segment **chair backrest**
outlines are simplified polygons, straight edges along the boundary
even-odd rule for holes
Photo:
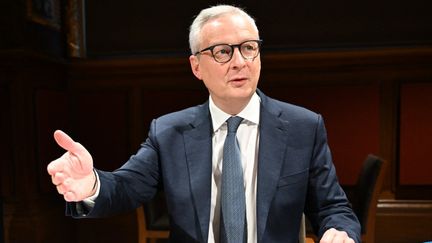
[[[299,243],[306,243],[306,229],[305,216],[303,213],[301,222],[300,226],[299,237]]]
[[[353,209],[359,220],[361,225],[362,242],[374,243],[375,227],[375,218],[379,194],[381,190],[387,168],[387,162],[384,160],[370,153],[365,160],[360,174],[358,178],[356,188],[354,200],[352,201]]]
[[[141,243],[147,243],[149,239],[151,242],[156,242],[157,239],[167,239],[169,236],[169,219],[164,194],[163,192],[158,192],[152,200],[143,204],[142,206],[137,209],[138,242]]]
[[[143,204],[143,208],[145,213],[146,226],[148,230],[169,230],[169,222],[168,213],[166,205],[165,196],[162,191],[158,191],[154,198],[150,201]]]

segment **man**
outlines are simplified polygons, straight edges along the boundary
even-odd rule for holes
[[[321,242],[359,242],[360,226],[343,191],[338,183],[327,142],[325,129],[321,116],[305,109],[269,98],[257,89],[261,66],[259,53],[261,41],[254,20],[241,9],[225,5],[204,9],[196,18],[191,26],[189,39],[192,53],[189,59],[194,75],[204,83],[210,94],[209,101],[204,104],[160,117],[152,122],[148,137],[138,152],[119,169],[111,173],[93,169],[92,157],[83,146],[75,142],[63,132],[57,130],[54,135],[58,144],[69,152],[47,166],[54,185],[67,202],[67,213],[75,217],[100,217],[135,208],[155,195],[159,185],[163,185],[171,220],[171,242],[298,242],[298,234],[303,211],[308,216]],[[237,131],[227,131],[227,120],[231,117],[240,117]],[[224,141],[230,140],[236,147],[225,150]],[[237,218],[232,218],[231,211],[237,212]],[[226,180],[233,171],[240,172]],[[240,180],[240,186],[229,180]],[[237,161],[228,165],[223,161]]]

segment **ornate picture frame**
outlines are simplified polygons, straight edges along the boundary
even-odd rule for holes
[[[50,27],[57,30],[60,30],[61,22],[61,5],[59,0],[27,0],[27,17],[32,21],[42,25]]]

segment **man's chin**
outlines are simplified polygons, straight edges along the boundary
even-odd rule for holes
[[[248,88],[250,89],[240,89],[232,90],[232,92],[230,94],[230,99],[235,100],[241,100],[250,99],[255,92],[255,90]]]

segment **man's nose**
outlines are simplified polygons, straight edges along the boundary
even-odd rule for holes
[[[239,65],[244,65],[245,61],[246,61],[242,54],[241,53],[239,47],[235,48],[234,47],[233,54],[231,62],[234,64]]]

